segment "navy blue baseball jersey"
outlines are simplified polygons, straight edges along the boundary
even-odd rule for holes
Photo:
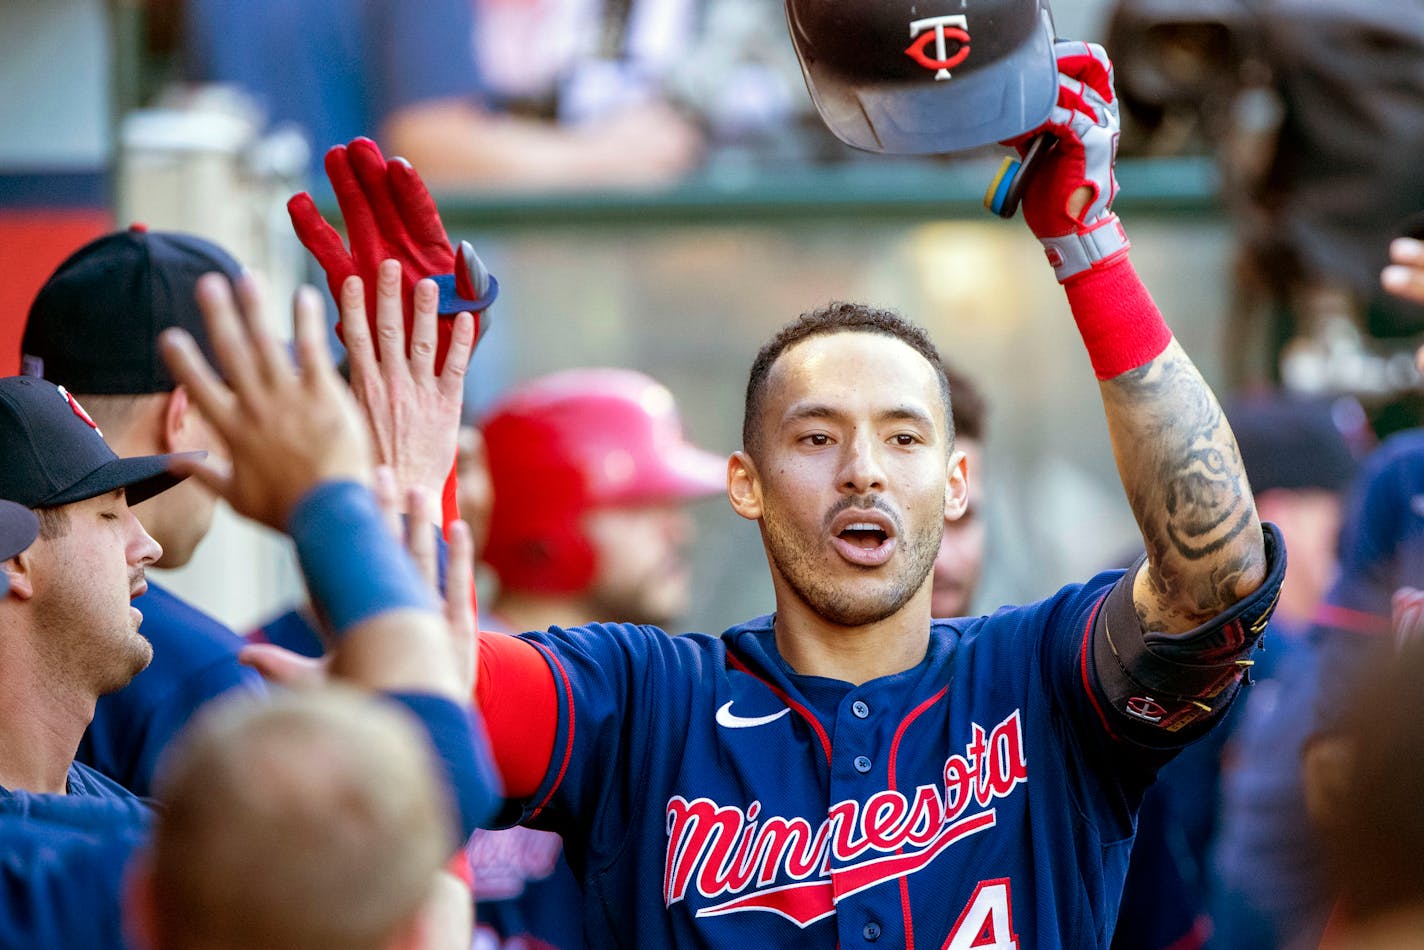
[[[650,626],[597,625],[522,635],[540,650],[552,672],[559,705],[554,753],[542,786],[522,804],[521,823],[558,832],[585,890],[585,933],[594,946],[841,947],[1105,947],[1111,935],[1142,793],[1177,746],[1201,734],[1213,715],[1173,732],[1165,709],[1149,695],[1113,705],[1095,673],[1096,622],[1121,572],[1107,572],[1038,603],[982,618],[932,621],[928,654],[915,668],[858,685],[795,673],[777,652],[772,617],[761,617],[716,636],[670,636]],[[1269,580],[1239,608],[1263,625],[1279,585],[1284,557],[1276,551]],[[1131,610],[1130,584],[1114,600]]]
[[[120,896],[124,870],[131,853],[143,843],[153,819],[152,809],[121,787],[77,763],[70,768],[67,795],[0,790],[0,950],[46,947],[121,947]]]
[[[122,689],[99,698],[94,717],[76,752],[76,757],[141,796],[151,795],[154,773],[162,753],[204,703],[233,689],[255,692],[266,692],[261,675],[238,662],[238,652],[245,642],[224,625],[150,581],[148,591],[133,603],[144,614],[140,632],[153,644],[153,662]]]
[[[124,870],[132,853],[141,846],[146,828],[121,821],[80,824],[0,814],[0,837],[5,843],[0,852],[0,950],[34,950],[38,948],[118,948],[126,946],[121,932],[120,899]]]
[[[1414,430],[1390,438],[1367,459],[1349,495],[1341,529],[1339,566],[1336,579],[1318,615],[1322,626],[1344,632],[1370,634],[1390,632],[1391,596],[1400,586],[1424,587],[1424,431]]]
[[[112,799],[127,802],[136,802],[140,800],[132,792],[105,776],[77,761],[71,763],[67,775],[67,794],[74,797]],[[37,794],[21,790],[11,790],[0,786],[0,799],[30,796]]]

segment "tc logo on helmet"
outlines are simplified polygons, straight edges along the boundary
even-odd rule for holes
[[[964,62],[970,54],[970,36],[967,29],[967,18],[963,15],[947,15],[912,21],[910,25],[911,38],[915,40],[904,52],[926,69],[937,70],[934,77],[937,81],[951,79],[950,70]],[[951,42],[958,44],[956,51],[951,55],[948,50]],[[928,49],[932,41],[934,45],[933,56]]]

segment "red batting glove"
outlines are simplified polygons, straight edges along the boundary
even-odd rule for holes
[[[1023,217],[1043,245],[1060,282],[1091,269],[1108,265],[1126,256],[1130,244],[1116,216],[1109,209],[1118,189],[1114,173],[1120,130],[1118,103],[1113,87],[1113,67],[1101,45],[1062,40],[1054,45],[1059,73],[1059,98],[1045,125],[1008,143],[1024,154],[1031,139],[1046,132],[1057,140],[1027,187],[1022,203]],[[1085,186],[1092,189],[1093,197],[1079,215],[1069,213],[1069,201],[1077,190]]]
[[[402,158],[385,160],[375,142],[359,137],[346,146],[335,146],[326,153],[325,167],[342,213],[350,243],[349,252],[337,231],[322,217],[309,193],[298,193],[287,204],[297,236],[325,271],[333,297],[339,301],[342,283],[353,274],[362,277],[367,298],[367,312],[374,336],[376,271],[383,260],[394,259],[401,264],[407,342],[410,338],[414,286],[422,278],[433,278],[440,287],[440,316],[435,372],[441,371],[449,345],[455,315],[466,310],[476,319],[476,341],[489,326],[486,310],[498,295],[498,285],[468,243],[462,242],[458,252],[451,247],[434,201],[414,168]]]
[[[469,244],[462,241],[458,253],[451,247],[435,203],[415,169],[403,159],[386,160],[373,140],[358,137],[347,146],[335,146],[327,152],[324,165],[341,209],[350,242],[349,252],[337,231],[321,215],[308,192],[299,193],[287,202],[296,235],[325,271],[333,298],[339,301],[344,280],[353,274],[362,278],[372,335],[375,339],[377,269],[382,261],[392,259],[401,263],[403,308],[408,352],[413,320],[413,296],[417,281],[432,277],[440,288],[438,332],[434,371],[440,373],[450,346],[456,314],[469,311],[475,318],[476,343],[489,327],[487,309],[498,296],[498,284]],[[442,523],[446,529],[458,518],[456,469],[453,464],[442,494]]]

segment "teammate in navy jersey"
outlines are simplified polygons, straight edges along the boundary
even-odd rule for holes
[[[125,791],[119,800],[95,799],[71,780],[67,794],[0,794],[0,948],[119,946],[119,885],[131,856],[156,821],[152,857],[128,866],[130,934],[146,946],[387,946],[433,928],[422,899],[442,862],[491,811],[496,780],[469,700],[474,672],[470,533],[452,527],[444,617],[433,598],[434,543],[427,533],[411,532],[408,558],[383,523],[394,516],[394,492],[373,477],[368,436],[358,411],[331,368],[321,306],[310,291],[299,298],[295,369],[281,346],[258,329],[260,307],[250,281],[241,287],[245,315],[237,316],[227,283],[215,276],[201,285],[229,390],[218,380],[191,339],[180,333],[169,348],[170,364],[229,450],[232,466],[221,470],[188,458],[202,482],[246,516],[291,533],[314,600],[333,621],[333,673],[404,707],[423,728],[435,759],[414,748],[408,724],[392,735],[366,712],[364,695],[228,707],[214,713],[184,752],[175,752],[167,784],[174,808],[156,816]],[[9,463],[0,474],[0,493],[17,493],[38,471],[59,479],[75,469],[90,473],[70,492],[129,478],[136,496],[172,481],[169,458],[116,460],[75,402],[41,379],[0,380],[0,433]],[[60,604],[47,586],[35,593],[66,549],[44,537],[4,566],[16,589],[3,600],[45,598],[53,609]],[[98,558],[117,542],[100,540],[94,555],[64,576],[89,583],[114,575]],[[10,414],[17,391],[34,400],[50,423],[15,425]],[[56,650],[83,631],[101,648],[115,638],[108,629],[83,630],[74,611],[75,631],[49,629]],[[80,503],[68,507],[72,545],[93,538]],[[44,458],[22,451],[16,429],[47,435]],[[464,926],[441,946],[470,941],[468,889],[460,889]],[[7,695],[17,694],[27,672],[7,656]],[[18,643],[11,607],[0,607],[7,643]],[[437,505],[413,494],[407,505],[427,516]],[[0,545],[9,550],[8,517],[0,511]],[[22,758],[7,741],[0,769]],[[121,539],[132,512],[105,530]],[[466,316],[461,361],[473,336]],[[262,882],[239,879],[260,865]]]
[[[117,457],[105,442],[79,401],[54,383],[26,377],[0,379],[0,447],[6,462],[0,469],[0,497],[33,508],[39,520],[38,541],[4,563],[9,588],[0,605],[6,688],[0,701],[0,795],[14,791],[126,798],[130,795],[112,781],[74,761],[74,752],[99,696],[122,688],[150,662],[151,646],[138,630],[143,615],[130,603],[146,590],[145,570],[161,556],[161,547],[146,533],[130,507],[168,489],[182,479],[167,472],[172,456]]]
[[[194,296],[195,283],[204,272],[218,271],[235,281],[243,269],[223,248],[191,234],[149,231],[138,226],[98,238],[75,252],[50,277],[31,305],[22,346],[27,370],[65,387],[83,403],[111,446],[122,456],[179,451],[220,451],[221,444],[157,355],[157,335],[168,326],[185,327],[211,352]],[[150,796],[155,767],[162,752],[202,704],[230,690],[262,692],[261,676],[237,662],[242,640],[224,624],[154,583],[134,604],[144,615],[143,635],[153,646],[153,662],[124,688],[101,698],[75,757],[141,796]],[[217,498],[199,483],[191,482],[134,511],[139,521],[164,550],[155,567],[173,569],[187,565],[212,524]]]
[[[728,462],[728,496],[736,513],[759,524],[773,580],[777,611],[721,634],[670,637],[656,627],[603,624],[481,639],[479,696],[510,798],[509,820],[558,832],[584,889],[585,935],[594,946],[1105,946],[1111,934],[1141,793],[1176,749],[1207,731],[1235,696],[1278,591],[1285,560],[1276,531],[1260,526],[1232,435],[1212,394],[1168,330],[1128,260],[1128,240],[1111,208],[1117,125],[1110,66],[1100,47],[1059,45],[1060,102],[1045,128],[1059,139],[1024,196],[1025,219],[1043,242],[1078,323],[1100,385],[1118,468],[1149,553],[1126,572],[1106,572],[1038,603],[978,619],[931,620],[931,570],[945,519],[963,512],[967,487],[939,357],[923,332],[893,314],[851,304],[829,306],[787,326],[758,354],[748,386],[742,449]]]

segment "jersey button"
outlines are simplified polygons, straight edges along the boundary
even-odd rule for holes
[[[863,774],[868,773],[872,768],[872,761],[867,757],[862,755],[855,758],[853,763],[856,770]]]
[[[866,719],[870,714],[870,708],[865,702],[857,700],[853,703],[851,709],[854,716],[860,719]]]
[[[864,938],[868,941],[873,942],[877,940],[881,934],[881,928],[879,924],[872,921],[865,925],[862,932]]]

